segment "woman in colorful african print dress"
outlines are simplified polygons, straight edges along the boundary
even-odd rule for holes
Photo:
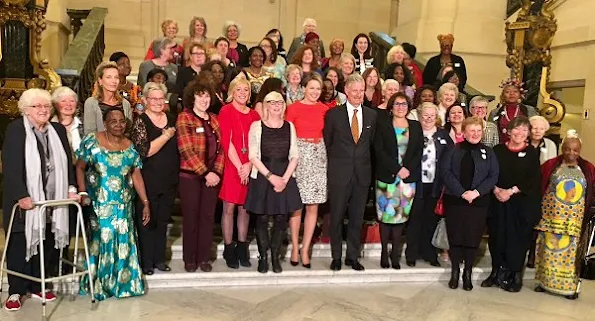
[[[90,260],[85,265],[89,265],[94,279],[95,299],[102,300],[112,297],[120,298],[143,295],[145,291],[139,262],[133,216],[135,189],[144,206],[141,214],[144,226],[149,222],[150,212],[141,171],[142,162],[131,141],[123,136],[127,125],[122,109],[112,108],[107,110],[103,117],[106,131],[88,134],[83,140],[77,154],[78,160],[76,165],[77,181],[82,195],[91,200],[94,213],[90,220],[91,231]],[[87,275],[81,279],[81,295],[89,292]]]
[[[395,93],[386,104],[391,113],[379,113],[377,131],[375,136],[374,145],[376,160],[376,206],[378,219],[380,223],[380,236],[382,245],[381,260],[381,268],[389,268],[388,240],[392,239],[391,264],[394,269],[400,269],[400,260],[401,236],[403,231],[404,223],[408,221],[411,212],[417,185],[421,179],[421,162],[423,147],[423,133],[420,123],[406,118],[410,107],[409,99],[402,93]],[[408,265],[415,265],[415,259],[406,258]]]
[[[588,223],[591,217],[589,211],[593,198],[593,185],[595,178],[595,166],[589,162],[580,157],[582,143],[574,131],[570,131],[562,144],[562,155],[552,159],[543,164],[541,168],[543,197],[542,202],[542,218],[536,228],[538,232],[536,255],[536,292],[542,292],[546,291],[564,296],[569,299],[578,299],[580,281],[579,277],[581,264],[588,247],[589,238]]]

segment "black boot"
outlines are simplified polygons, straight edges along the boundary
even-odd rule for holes
[[[501,267],[493,267],[491,272],[489,276],[481,283],[481,287],[491,287],[495,285],[498,285],[498,283],[497,279],[500,268]]]
[[[282,243],[284,236],[284,232],[277,229],[274,229],[272,234],[271,241],[271,258],[272,268],[274,273],[281,273],[282,269],[280,259],[280,251]]]
[[[498,286],[504,289],[510,285],[512,281],[513,273],[507,268],[508,267],[502,266],[498,272],[497,277],[497,282]]]
[[[521,290],[522,286],[522,272],[514,272],[513,271],[512,276],[510,283],[506,286],[502,288],[509,292],[518,292]]]
[[[252,266],[249,260],[250,256],[249,255],[249,243],[247,242],[238,242],[236,248],[236,254],[239,261],[239,264],[244,267],[250,267]]]
[[[390,267],[389,260],[388,255],[389,257],[388,250],[384,244],[381,251],[380,266],[384,269],[386,269]]]
[[[449,288],[453,289],[457,289],[459,284],[460,270],[458,264],[456,264],[452,266],[451,271],[451,278],[448,284]]]
[[[264,228],[257,226],[256,231],[256,236],[259,254],[258,262],[258,266],[257,270],[261,273],[267,273],[269,268],[268,261],[268,251],[270,247],[270,242],[268,230],[267,226],[265,224]]]
[[[463,289],[466,291],[471,291],[473,288],[472,281],[471,276],[472,278],[472,269],[465,269],[463,272],[463,278],[462,276],[463,282]]]
[[[224,247],[223,258],[225,259],[226,265],[230,268],[234,269],[238,269],[239,267],[238,258],[236,254],[236,248],[237,244],[232,242],[231,244],[225,244]]]

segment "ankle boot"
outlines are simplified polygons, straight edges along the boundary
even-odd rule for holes
[[[238,242],[236,248],[236,254],[239,261],[239,264],[244,267],[250,267],[252,266],[249,260],[250,256],[249,255],[249,243],[247,242]]]
[[[257,271],[261,273],[267,273],[269,268],[268,261],[268,250],[270,247],[270,243],[268,230],[265,225],[264,228],[256,227],[256,237],[258,248],[259,254]]]
[[[271,258],[272,268],[274,273],[281,273],[282,269],[280,259],[280,252],[281,246],[284,236],[282,231],[275,229],[272,234],[271,241]]]
[[[448,284],[449,288],[453,289],[457,289],[459,284],[460,270],[458,264],[454,264],[451,269],[451,276],[450,280]]]
[[[472,280],[472,269],[464,269],[463,275],[462,280],[463,278],[463,289],[466,291],[470,291],[473,289]]]
[[[512,275],[511,280],[508,286],[503,287],[503,289],[509,292],[518,292],[521,290],[522,286],[522,272],[513,272]]]
[[[225,244],[224,247],[223,258],[225,259],[226,265],[230,268],[234,269],[238,269],[239,267],[238,258],[236,254],[236,248],[237,244],[233,242],[230,244]]]
[[[481,283],[481,287],[491,287],[498,284],[497,279],[500,268],[501,267],[493,267],[491,272],[489,276]]]

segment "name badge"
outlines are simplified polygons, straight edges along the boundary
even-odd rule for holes
[[[520,156],[521,158],[526,156],[526,152],[519,152],[518,154],[519,158]]]
[[[460,63],[456,63],[455,62],[454,67],[458,68],[462,66],[461,65]]]
[[[488,159],[487,158],[486,154],[483,154],[481,155],[484,160]]]
[[[440,144],[445,145],[447,144],[446,140],[442,139],[439,140]]]
[[[480,150],[482,154],[486,154],[486,150],[482,148],[481,150],[480,148]]]
[[[367,125],[366,128],[366,129],[370,129],[371,127],[371,125]]]
[[[204,133],[205,131],[204,127],[200,127],[196,128],[196,133]]]
[[[92,154],[94,155],[100,152],[100,149],[98,148],[93,148],[91,151]]]

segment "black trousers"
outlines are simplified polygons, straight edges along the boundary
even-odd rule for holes
[[[17,272],[39,278],[41,276],[40,259],[39,254],[31,257],[29,261],[25,261],[26,247],[26,240],[24,232],[12,232],[7,249],[6,264],[8,269]],[[9,291],[9,295],[16,294],[25,295],[28,293],[37,293],[41,292],[41,283],[31,281],[12,275],[8,275]],[[50,224],[46,229],[46,239],[44,243],[44,255],[46,271],[46,277],[48,277],[54,273],[50,272],[57,269],[57,255],[54,246],[54,239]]]
[[[504,203],[494,200],[492,203],[492,208],[488,217],[489,238],[488,243],[492,259],[492,268],[503,267],[513,272],[521,272],[523,269],[527,252],[531,244],[533,232],[533,226],[526,221],[521,202],[524,200],[516,198]]]
[[[419,259],[433,262],[437,260],[437,253],[436,249],[431,243],[437,224],[439,218],[435,215],[434,211],[437,201],[432,195],[433,183],[427,183],[423,185],[423,198],[418,198],[414,199],[410,217],[407,223],[406,242],[407,242],[406,255],[407,260],[413,261]]]
[[[152,268],[156,264],[165,263],[166,259],[165,254],[167,242],[167,226],[170,220],[177,189],[173,188],[162,193],[154,195],[148,195],[151,217],[150,221],[145,227],[142,222],[142,211],[144,206],[141,200],[137,198],[135,217],[138,234],[141,263],[142,268]]]
[[[348,221],[346,241],[347,245],[346,259],[357,260],[359,254],[361,242],[361,232],[366,202],[368,198],[368,185],[360,185],[353,176],[348,185],[329,184],[330,210],[331,211],[329,231],[331,242],[332,259],[341,259],[342,255],[342,238],[344,215],[347,209]]]

